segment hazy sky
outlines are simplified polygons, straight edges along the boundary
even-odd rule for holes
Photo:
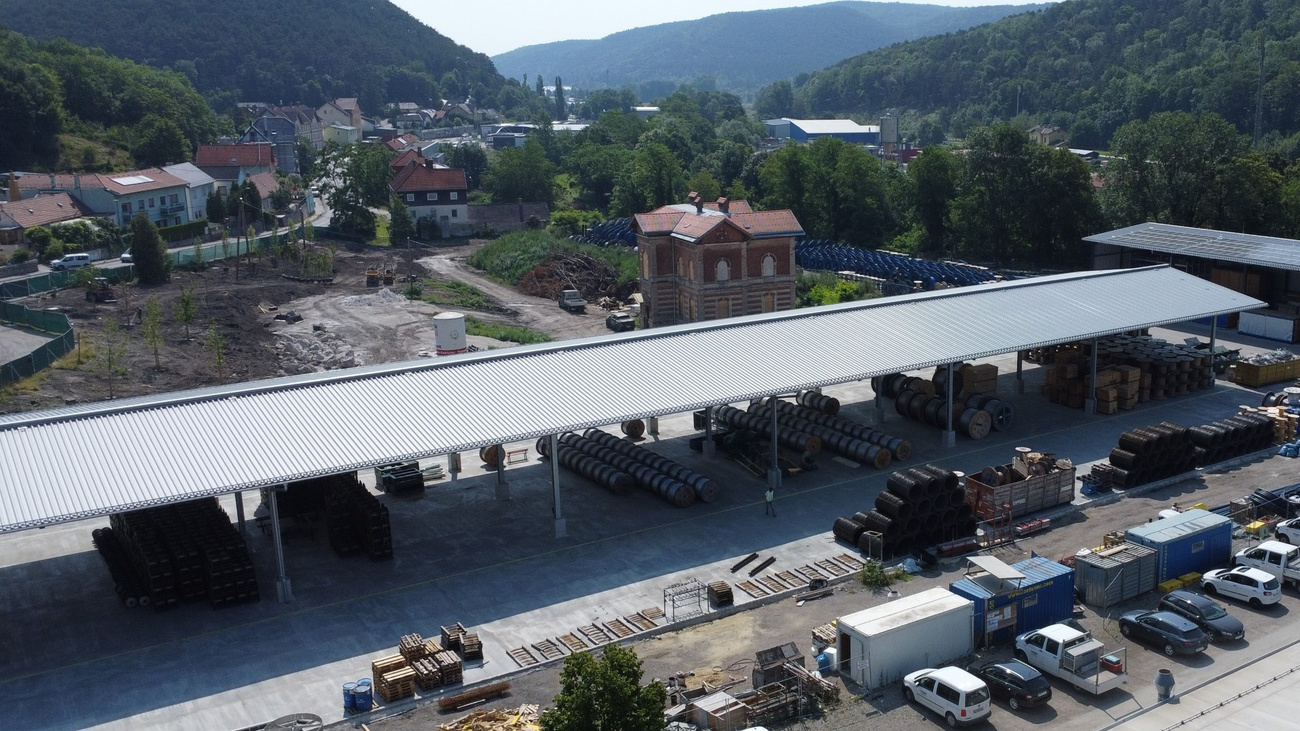
[[[493,0],[462,2],[443,0],[392,0],[395,4],[447,37],[474,50],[492,56],[524,46],[570,39],[596,39],[623,30],[681,20],[695,19],[727,12],[824,4],[825,0],[806,2],[798,0],[581,0]],[[1048,0],[910,0],[949,6],[1019,5]]]

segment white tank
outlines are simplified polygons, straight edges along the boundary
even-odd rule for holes
[[[462,313],[444,312],[434,316],[435,346],[436,354],[440,356],[467,352],[467,346],[465,317]]]

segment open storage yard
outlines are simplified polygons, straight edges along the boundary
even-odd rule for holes
[[[530,669],[494,707],[547,702],[559,686],[556,665],[543,665],[572,637],[579,647],[628,631],[653,678],[694,670],[699,677],[746,677],[755,652],[791,641],[806,648],[811,627],[886,599],[854,585],[851,574],[856,551],[827,532],[835,517],[868,510],[891,472],[829,459],[785,481],[774,518],[763,516],[763,481],[722,455],[705,458],[686,445],[694,430],[690,414],[661,419],[659,436],[641,444],[713,480],[720,488],[715,500],[680,509],[644,491],[618,496],[567,473],[563,476],[568,538],[551,538],[549,465],[538,462],[534,442],[505,445],[516,461],[508,466],[511,500],[495,500],[493,475],[469,452],[459,481],[436,481],[420,494],[379,496],[391,521],[392,561],[337,557],[321,525],[308,521],[287,527],[286,563],[295,598],[290,604],[276,604],[272,540],[250,524],[247,538],[263,601],[215,611],[193,603],[165,613],[120,605],[102,561],[90,548],[90,532],[109,521],[84,521],[0,537],[4,550],[6,645],[12,649],[0,667],[0,685],[10,696],[10,721],[17,727],[174,727],[182,717],[204,729],[240,728],[299,710],[341,720],[340,686],[371,673],[371,662],[396,654],[403,636],[439,637],[440,628],[459,624],[480,637],[484,657],[462,663],[465,687]],[[842,415],[908,439],[914,454],[896,467],[934,463],[969,473],[1008,462],[1018,445],[1071,458],[1081,473],[1111,452],[1121,431],[1164,421],[1191,425],[1215,421],[1259,400],[1259,393],[1229,384],[1095,418],[1038,397],[1043,370],[1026,368],[1026,395],[1016,395],[1010,357],[992,360],[1002,372],[996,393],[1017,409],[1014,428],[944,449],[940,431],[885,410],[882,425],[866,382],[827,390],[844,405]],[[1037,554],[1057,558],[1100,543],[1105,533],[1143,523],[1171,502],[1220,504],[1255,489],[1294,483],[1293,461],[1261,455],[1249,465],[1191,475],[1158,493],[1088,510],[992,552],[1009,563]],[[1099,701],[1059,689],[1051,708],[1024,719],[1090,729],[1151,702],[1150,676],[1169,662],[1156,652],[1127,644],[1131,685]],[[1257,613],[1232,607],[1249,625],[1246,643],[1212,647],[1206,656],[1173,661],[1180,685],[1214,673],[1287,635],[1290,591],[1280,607]],[[859,701],[851,685],[825,723],[830,728],[914,726],[919,718],[893,686]],[[666,589],[721,580],[733,583],[738,613],[709,611],[708,599],[665,603]],[[781,574],[807,576],[805,569],[846,580],[831,596],[794,607]],[[960,579],[965,563],[956,559],[898,588],[906,594]],[[427,707],[376,726],[419,727],[451,718]],[[642,641],[636,636],[703,612],[719,619]],[[775,560],[760,577],[731,573],[730,568],[752,552]],[[1081,621],[1112,646],[1115,625],[1090,610]],[[1021,722],[999,705],[993,723],[1007,729]],[[45,687],[77,688],[52,704]],[[233,497],[222,505],[234,517]],[[1154,605],[1150,593],[1135,605]],[[1185,333],[1161,331],[1170,341]],[[754,595],[738,585],[749,578]]]

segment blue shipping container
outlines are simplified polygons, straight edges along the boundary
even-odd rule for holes
[[[1157,552],[1157,584],[1190,573],[1204,573],[1209,570],[1229,565],[1232,558],[1232,536],[1233,524],[1230,518],[1198,509],[1192,509],[1175,516],[1158,520],[1129,529],[1124,537],[1127,541],[1151,548]]]
[[[989,576],[962,579],[951,584],[950,591],[974,602],[974,641],[977,648],[1010,644],[1018,634],[1041,628],[1071,618],[1074,605],[1074,570],[1051,560],[1036,556],[1027,560],[1012,564],[1011,568],[1026,576],[1024,580],[1000,582]]]

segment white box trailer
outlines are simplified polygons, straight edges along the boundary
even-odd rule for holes
[[[914,595],[901,598],[839,618],[837,622],[839,671],[869,691],[899,681],[905,674],[922,668],[935,667],[971,654],[973,647],[974,603],[943,588],[934,588]]]

